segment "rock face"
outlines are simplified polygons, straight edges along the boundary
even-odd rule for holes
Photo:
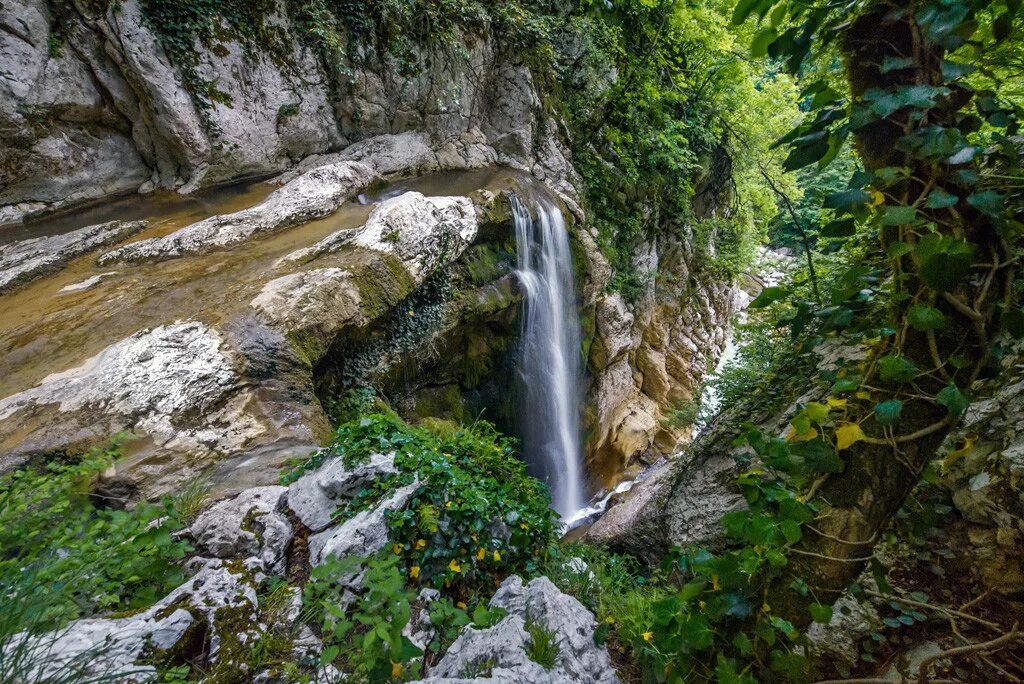
[[[107,223],[91,226],[54,236],[28,239],[0,246],[0,293],[11,290],[31,280],[60,269],[74,258],[93,250],[126,238],[143,229],[147,224],[143,221],[112,221]]]
[[[0,11],[3,25],[17,28],[0,33],[0,56],[7,67],[0,88],[0,222],[80,201],[125,191],[179,188],[184,191],[241,176],[281,172],[309,155],[342,152],[347,160],[366,161],[383,174],[407,174],[505,163],[534,174],[576,204],[573,171],[555,123],[535,121],[541,104],[528,68],[502,54],[491,35],[465,36],[466,57],[442,49],[420,56],[427,67],[412,77],[382,60],[373,68],[339,59],[328,68],[305,45],[283,6],[262,20],[279,32],[281,47],[245,47],[225,30],[212,45],[196,44],[195,78],[215,85],[220,95],[201,109],[177,65],[172,64],[138,0],[111,4],[101,15],[87,5],[59,5],[47,0],[28,0]],[[50,33],[59,15],[60,33]]]
[[[339,525],[309,537],[310,562],[313,566],[319,565],[331,556],[341,559],[346,557],[371,555],[383,549],[387,542],[387,528],[386,511],[402,510],[420,486],[417,481],[398,489],[371,509],[361,511]]]
[[[972,388],[976,401],[968,408],[960,428],[948,437],[938,452],[942,458],[940,484],[951,494],[953,502],[963,519],[970,547],[965,556],[977,567],[979,575],[990,589],[1006,594],[1024,592],[1024,565],[1020,551],[1024,536],[1024,502],[1020,494],[1024,486],[1024,375],[1021,364],[1024,359],[1024,349],[1018,343],[1003,357],[999,383],[989,381]]]
[[[178,448],[237,450],[260,430],[241,410],[246,397],[221,334],[201,322],[187,321],[143,331],[113,345],[80,366],[48,377],[36,387],[0,400],[0,442],[5,448],[4,466],[27,455],[54,449],[79,441],[99,440],[132,427],[159,441],[178,444]]]
[[[574,598],[562,593],[545,577],[535,578],[525,585],[520,577],[513,575],[505,580],[490,601],[491,608],[504,608],[509,614],[490,628],[479,630],[472,627],[465,628],[424,682],[438,683],[477,682],[547,684],[564,682],[613,684],[619,682],[605,647],[595,645],[593,637],[597,624],[593,615]],[[529,658],[531,636],[527,629],[528,624],[539,625],[553,634],[557,649],[554,665],[550,670]]]
[[[368,461],[351,467],[346,466],[342,458],[332,458],[316,470],[305,474],[288,487],[288,506],[306,527],[315,532],[320,532],[332,523],[334,510],[361,487],[387,475],[397,474],[393,453],[383,454],[376,453],[371,455]]]
[[[246,627],[253,626],[257,608],[256,589],[246,577],[233,573],[216,562],[209,562],[190,579],[147,610],[129,617],[77,620],[58,632],[29,637],[15,635],[8,648],[18,648],[21,640],[28,639],[22,647],[38,655],[32,657],[34,680],[43,681],[59,676],[63,682],[72,672],[84,681],[98,678],[117,681],[151,681],[156,672],[154,667],[137,663],[142,656],[168,650],[178,645],[189,634],[197,635],[202,643],[191,646],[201,653],[206,652],[210,661],[216,663],[222,649],[235,648],[247,641]]]
[[[644,291],[630,304],[619,293],[605,293],[603,288],[587,288],[586,295],[594,304],[594,327],[587,368],[593,379],[588,418],[590,439],[587,448],[591,478],[595,486],[609,486],[636,458],[651,464],[661,456],[672,453],[690,437],[691,426],[672,424],[672,412],[699,398],[704,379],[713,369],[726,346],[729,319],[736,310],[733,285],[704,272],[690,242],[676,238],[665,238],[636,246],[633,268],[645,278]],[[585,238],[579,238],[594,274],[602,273],[608,266]]]

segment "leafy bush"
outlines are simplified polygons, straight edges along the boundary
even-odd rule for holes
[[[116,447],[91,452],[76,463],[50,463],[41,467],[28,466],[0,478],[0,581],[3,588],[4,611],[11,610],[9,588],[19,586],[26,575],[33,577],[31,593],[19,599],[32,607],[24,619],[39,629],[52,628],[72,619],[112,611],[133,609],[153,602],[184,579],[176,563],[189,549],[188,545],[173,538],[172,533],[182,525],[169,499],[158,505],[142,504],[128,511],[98,507],[89,496],[89,486],[96,476],[111,465],[118,452]],[[5,626],[9,629],[19,629],[18,624]],[[1,641],[10,634],[0,634]]]

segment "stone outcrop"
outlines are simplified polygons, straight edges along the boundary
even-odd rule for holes
[[[577,682],[581,684],[613,684],[619,681],[613,668],[606,648],[595,644],[593,635],[598,625],[593,615],[574,598],[563,593],[546,577],[539,577],[527,583],[514,574],[504,581],[490,601],[490,608],[502,608],[509,613],[500,622],[486,629],[465,628],[440,661],[431,669],[430,677],[422,681],[434,684],[450,684],[474,682],[548,684],[563,682]],[[557,652],[551,670],[531,659],[529,655],[532,637],[527,630],[527,624],[536,624],[552,633]]]
[[[666,237],[653,242],[640,244],[635,251],[634,268],[645,281],[644,289],[633,302],[627,303],[621,294],[590,287],[584,291],[594,305],[594,327],[587,365],[592,378],[588,419],[590,439],[587,447],[589,471],[594,488],[609,487],[638,459],[651,464],[663,455],[671,454],[690,437],[691,425],[673,424],[671,413],[700,398],[704,378],[712,371],[726,346],[729,319],[736,310],[733,285],[706,272],[689,241]],[[607,270],[607,264],[586,239],[579,239],[593,274]]]
[[[15,635],[6,647],[10,653],[19,648],[29,653],[28,657],[19,654],[31,667],[32,681],[47,681],[58,676],[64,682],[78,677],[82,681],[96,680],[134,682],[152,681],[156,673],[154,666],[138,663],[143,657],[157,656],[176,647],[191,635],[199,639],[201,643],[191,645],[197,654],[204,653],[211,663],[217,663],[224,650],[231,653],[254,637],[257,598],[255,586],[246,576],[234,573],[216,561],[209,561],[191,578],[147,610],[128,617],[76,620],[60,631],[35,636]]]
[[[999,380],[979,382],[972,390],[976,399],[968,409],[958,430],[948,436],[940,450],[939,484],[950,493],[954,505],[962,518],[969,546],[966,555],[977,569],[979,576],[991,590],[1010,595],[1024,591],[1024,564],[1020,551],[1024,536],[1024,500],[1020,493],[1024,488],[1024,375],[1021,364],[1024,359],[1024,348],[1018,343],[1003,357]]]
[[[294,179],[273,193],[263,202],[253,207],[231,214],[214,216],[177,231],[169,236],[135,242],[104,254],[98,261],[102,266],[120,262],[153,261],[200,253],[247,240],[262,234],[279,230],[326,216],[334,212],[344,202],[367,187],[376,177],[374,170],[362,164],[341,162],[315,168]]]
[[[311,536],[309,540],[310,563],[315,566],[321,564],[329,557],[333,556],[340,559],[352,556],[366,556],[374,554],[383,549],[388,540],[386,511],[401,510],[421,486],[417,481],[396,490],[371,509],[360,511],[337,526]]]
[[[314,532],[321,532],[333,522],[336,509],[362,487],[382,477],[399,473],[394,464],[394,453],[383,454],[373,453],[367,461],[348,467],[342,458],[331,458],[320,468],[306,473],[288,487],[288,506],[304,525]]]
[[[25,455],[56,449],[80,441],[98,441],[130,428],[143,432],[153,439],[185,451],[212,448],[225,452],[237,451],[262,429],[244,414],[245,393],[222,335],[207,325],[193,320],[142,331],[113,345],[80,366],[52,375],[35,387],[0,400],[0,443],[4,448],[3,466],[9,466]]]
[[[109,244],[120,241],[142,230],[147,224],[143,221],[112,221],[106,223],[90,226],[58,235],[34,238],[0,245],[0,293],[11,290],[36,278],[58,270],[76,257]]]

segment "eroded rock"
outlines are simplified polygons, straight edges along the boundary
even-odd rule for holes
[[[277,190],[261,203],[253,207],[231,214],[214,216],[181,229],[165,237],[143,240],[108,252],[99,259],[101,264],[160,260],[194,254],[228,246],[264,233],[268,233],[328,215],[334,211],[344,202],[372,182],[377,176],[371,168],[359,163],[340,162],[315,168],[303,174]]]
[[[285,504],[288,488],[281,486],[268,486],[248,489],[231,499],[219,502],[201,514],[189,528],[189,532],[195,540],[199,550],[219,558],[245,557],[256,556],[262,569],[273,574],[283,574],[287,548],[293,536],[291,524],[282,513]]]
[[[240,396],[239,378],[220,334],[206,324],[194,321],[178,322],[140,332],[112,345],[80,366],[50,376],[35,387],[0,400],[0,444],[10,449],[0,465],[8,466],[26,454],[58,448],[87,438],[100,439],[131,427],[161,443],[173,442],[195,449],[237,450],[263,428],[233,400]]]
[[[58,270],[76,257],[103,246],[111,244],[135,234],[147,225],[145,221],[111,221],[56,235],[36,238],[0,245],[0,293],[6,292],[41,276]]]
[[[376,479],[399,472],[394,464],[394,453],[373,453],[367,461],[350,467],[346,466],[342,458],[332,458],[316,470],[305,474],[288,487],[288,507],[294,512],[306,527],[315,532],[321,532],[333,522],[333,514],[341,503],[365,485]]]
[[[322,564],[328,557],[333,556],[339,559],[351,556],[366,556],[377,552],[384,548],[388,539],[386,511],[403,509],[408,501],[418,489],[421,484],[417,481],[398,489],[371,509],[360,511],[339,525],[309,537],[310,563],[314,566]]]
[[[535,578],[525,585],[520,577],[513,575],[505,580],[490,601],[491,608],[499,607],[508,611],[508,615],[490,628],[479,630],[472,627],[465,628],[424,682],[520,682],[534,684],[578,683],[582,684],[615,683],[619,681],[611,665],[607,649],[594,643],[593,635],[598,625],[593,615],[574,598],[563,593],[545,577]],[[529,658],[529,648],[532,638],[527,630],[527,623],[537,623],[553,633],[558,650],[553,667],[549,670]]]

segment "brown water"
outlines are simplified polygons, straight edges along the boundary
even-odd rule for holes
[[[311,245],[337,230],[357,228],[364,223],[375,201],[411,189],[430,195],[464,195],[484,187],[499,190],[516,184],[521,176],[505,169],[486,169],[477,171],[441,173],[395,183],[363,201],[347,203],[330,216],[242,243],[226,250],[150,264],[122,264],[100,267],[94,262],[100,251],[77,258],[57,273],[0,297],[0,398],[36,385],[47,375],[79,365],[109,345],[140,330],[180,320],[195,319],[215,325],[247,311],[249,303],[266,282],[294,270],[334,265],[335,255],[324,255],[310,266],[274,265],[280,258],[293,251]],[[17,227],[0,228],[0,239],[18,239],[57,234],[103,221],[144,218],[150,221],[149,227],[126,242],[162,236],[212,215],[234,212],[260,203],[276,186],[256,181],[225,186],[191,196],[138,196],[123,198]],[[60,292],[61,288],[102,273],[112,273],[91,289],[75,292]]]

